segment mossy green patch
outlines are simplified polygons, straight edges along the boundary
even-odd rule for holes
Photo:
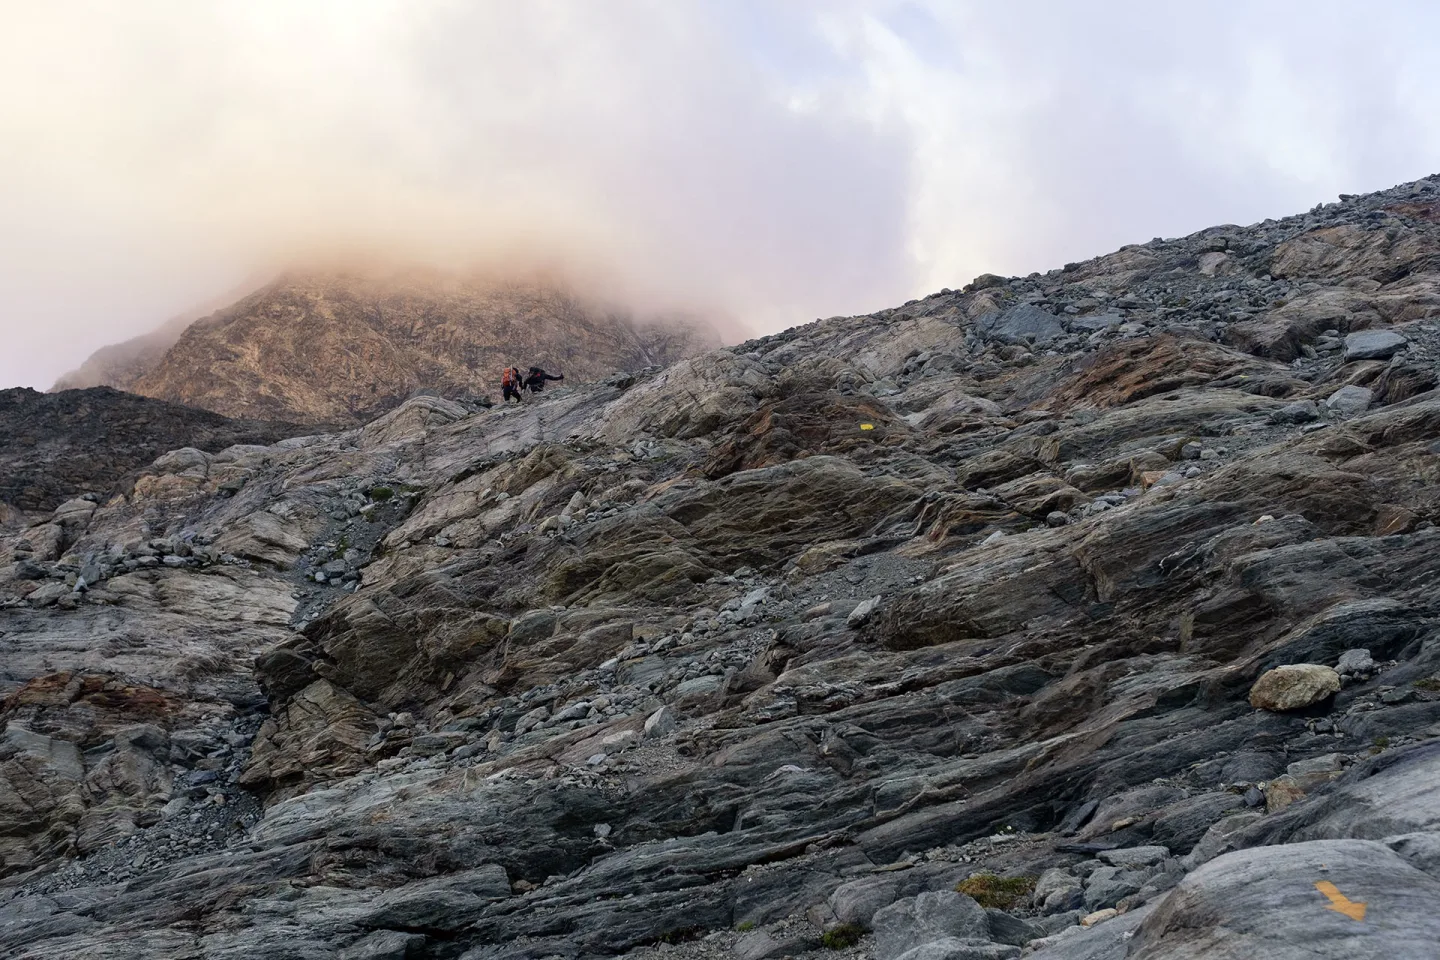
[[[993,874],[977,874],[959,883],[955,889],[959,892],[970,896],[982,907],[1006,910],[1011,908],[1034,891],[1037,878],[1031,876],[1003,877]]]

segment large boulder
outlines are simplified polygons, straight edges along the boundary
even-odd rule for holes
[[[1249,697],[1251,705],[1257,708],[1277,712],[1299,710],[1315,705],[1338,693],[1341,688],[1340,676],[1330,667],[1313,664],[1295,664],[1277,667],[1263,674],[1251,689]]]
[[[1373,359],[1388,359],[1407,345],[1407,338],[1391,330],[1363,330],[1348,334],[1345,339],[1344,358],[1346,362]]]
[[[1368,388],[1352,384],[1340,388],[1325,399],[1325,407],[1341,417],[1356,416],[1365,412],[1373,401],[1373,391]]]

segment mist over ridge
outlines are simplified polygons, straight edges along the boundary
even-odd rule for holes
[[[934,0],[821,3],[623,3],[271,2],[217,6],[141,0],[137,3],[0,4],[0,120],[18,148],[0,159],[0,254],[9,268],[0,273],[0,382],[47,386],[99,347],[141,334],[254,277],[268,278],[310,256],[363,248],[450,267],[481,262],[555,266],[596,279],[634,309],[679,309],[733,318],[738,335],[883,308],[990,272],[1020,276],[1152,237],[1181,235],[1219,222],[1248,223],[1429,173],[1440,150],[1440,126],[1422,106],[1438,70],[1423,41],[1439,14],[1424,3],[1396,5],[1411,28],[1402,34],[1346,5],[1282,3],[1183,11],[1121,1],[1092,10],[1042,1],[999,8]]]

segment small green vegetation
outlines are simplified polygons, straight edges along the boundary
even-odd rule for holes
[[[864,928],[855,923],[846,923],[831,928],[823,933],[821,937],[821,945],[827,949],[838,950],[846,949],[856,944],[865,934]]]
[[[371,489],[370,494],[371,499],[377,502],[383,503],[393,498],[394,494],[394,490],[390,487],[386,486],[378,486]]]
[[[1430,692],[1440,692],[1440,675],[1436,675],[1416,681],[1413,685],[1415,689]]]
[[[753,930],[756,924],[748,919],[737,924],[735,928],[736,932],[747,932]]]
[[[1373,743],[1374,752],[1382,751],[1390,746],[1391,742],[1389,736],[1378,736],[1374,738]]]
[[[970,896],[982,907],[1006,910],[1011,908],[1034,891],[1037,878],[1031,876],[1003,877],[993,874],[977,874],[959,883],[955,889],[959,892]]]

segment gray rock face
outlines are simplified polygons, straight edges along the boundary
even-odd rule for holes
[[[1389,751],[1355,764],[1325,793],[1300,802],[1245,829],[1239,838],[1242,845],[1321,839],[1360,838],[1377,840],[1388,836],[1421,833],[1440,833],[1440,739],[1432,738],[1401,750]]]
[[[1026,956],[1039,960],[1124,960],[1135,931],[1154,909],[1154,905],[1149,905],[1086,928],[1071,926],[1033,944],[1037,948]]]
[[[402,932],[391,930],[377,930],[341,951],[338,960],[405,960],[414,953],[423,948],[427,938],[423,934]]]
[[[1101,861],[1109,865],[1123,868],[1146,867],[1157,865],[1170,856],[1169,848],[1161,846],[1144,846],[1103,851],[1097,855]]]
[[[829,905],[836,919],[842,923],[856,924],[870,930],[874,916],[880,910],[893,904],[899,898],[899,888],[895,881],[884,878],[869,878],[843,884],[835,889],[830,898]]]
[[[1004,311],[982,316],[976,322],[976,330],[983,336],[1007,343],[1045,343],[1064,335],[1065,331],[1060,319],[1055,315],[1030,305],[1020,305]]]
[[[1087,910],[1094,911],[1116,907],[1120,901],[1139,892],[1148,878],[1147,874],[1141,870],[1112,867],[1102,867],[1085,880],[1084,895],[1084,905]]]
[[[1008,956],[1043,931],[1038,957],[1124,957],[1146,916],[1178,911],[1145,940],[1152,955],[1210,936],[1216,858],[1253,853],[1258,906],[1274,852],[1312,841],[1367,841],[1416,872],[1433,876],[1440,821],[1440,656],[1434,600],[1440,569],[1434,477],[1440,325],[1423,318],[1440,296],[1440,230],[1428,181],[1281,221],[1138,245],[1065,270],[941,293],[875,315],[831,319],[660,368],[549,391],[507,410],[419,395],[357,429],[221,450],[177,449],[140,469],[110,496],[62,497],[55,508],[0,507],[0,955],[29,957],[303,958],[351,955],[530,960],[676,951],[677,957],[800,953],[874,927],[852,950]],[[1295,663],[1314,673],[1305,707],[1255,710],[1247,700],[1254,681]],[[1346,325],[1403,331],[1408,348],[1387,362],[1344,362]],[[1367,920],[1379,932],[1393,891],[1418,890],[1410,873],[1366,873]],[[1316,406],[1346,383],[1373,392],[1364,413]],[[1290,900],[1296,911],[1329,909],[1313,880]],[[1004,316],[1036,322],[1040,336],[1000,337]],[[952,892],[964,880],[987,905]],[[1315,419],[1284,422],[1294,403]]]
[[[1015,946],[1023,946],[1034,940],[1044,936],[1045,931],[1035,923],[1014,916],[998,909],[987,908],[986,912],[989,919],[989,939],[997,943]]]
[[[946,938],[983,944],[989,940],[989,920],[984,909],[968,896],[951,891],[935,891],[899,901],[878,911],[872,919],[877,960],[893,960],[923,945]]]
[[[1259,848],[1229,854],[1205,865],[1187,877],[1137,929],[1127,956],[1142,960],[1226,960],[1262,956],[1280,960],[1356,956],[1424,957],[1440,934],[1440,918],[1431,907],[1440,900],[1440,880],[1419,871],[1381,843],[1359,840],[1332,840]]]
[[[1071,331],[1089,333],[1106,331],[1120,326],[1125,320],[1123,315],[1116,313],[1108,313],[1094,316],[1080,317],[1073,317],[1065,322]]]
[[[1015,960],[1022,955],[1018,947],[999,944],[970,941],[949,937],[945,937],[918,946],[901,955],[901,960]]]
[[[1069,870],[1058,868],[1047,869],[1039,878],[1032,897],[1048,917],[1079,910],[1084,907],[1085,899],[1082,880]]]
[[[811,950],[818,944],[812,939],[797,938],[785,939],[777,939],[764,931],[755,931],[744,934],[732,949],[732,953],[737,960],[766,960],[773,957],[789,957]]]
[[[1346,336],[1344,346],[1344,358],[1346,362],[1375,359],[1388,359],[1408,344],[1407,338],[1397,332],[1386,330],[1364,330],[1353,332]]]
[[[1440,832],[1406,834],[1384,838],[1383,842],[1397,853],[1411,865],[1434,878],[1440,879]]]

